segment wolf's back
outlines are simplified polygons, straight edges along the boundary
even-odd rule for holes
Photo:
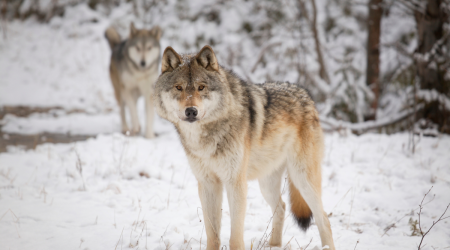
[[[113,50],[115,46],[121,43],[121,38],[118,32],[113,27],[109,27],[105,32],[105,36],[108,41],[109,45],[111,49],[112,50]]]

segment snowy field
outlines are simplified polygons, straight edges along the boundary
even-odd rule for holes
[[[119,116],[107,74],[109,50],[102,33],[110,22],[87,11],[73,11],[65,22],[54,18],[47,26],[32,21],[8,23],[8,39],[0,39],[0,105],[20,105],[85,110],[81,113],[57,111],[23,117],[7,115],[0,122],[3,133],[33,134],[42,132],[98,135],[88,141],[66,144],[41,144],[34,150],[25,150],[19,147],[9,147],[7,152],[0,154],[0,249],[206,249],[206,242],[201,207],[197,192],[197,183],[189,168],[185,154],[174,129],[168,122],[158,118],[155,125],[156,139],[148,140],[141,137],[127,137],[119,133],[120,129]],[[326,134],[326,149],[323,164],[323,203],[330,220],[337,249],[416,249],[421,239],[414,227],[420,203],[427,191],[434,186],[425,200],[421,218],[422,229],[427,230],[441,215],[450,201],[450,137],[444,134],[434,138],[418,138],[415,155],[408,150],[408,133],[391,135],[371,134],[356,136],[346,133]],[[256,249],[270,231],[271,210],[261,195],[256,180],[249,183],[247,211],[245,222],[245,243],[247,249]],[[311,242],[307,249],[320,249],[320,238],[315,224],[305,233],[299,230],[287,212],[283,238],[283,249],[303,249]],[[438,223],[425,238],[425,249],[450,249],[450,219]],[[228,204],[224,195],[221,241],[224,246],[228,244],[230,233],[230,216]],[[79,18],[91,19],[96,17],[97,22],[79,26]],[[140,106],[140,117],[143,123],[143,103],[141,99]],[[77,15],[77,22],[70,22],[70,16]],[[285,191],[282,198],[288,202],[288,195]],[[163,47],[170,44],[163,39]],[[79,13],[87,13],[85,17],[80,17]]]
[[[206,236],[203,230],[203,219],[197,192],[197,183],[189,168],[185,155],[174,130],[170,130],[151,141],[141,138],[132,138],[117,134],[100,135],[87,141],[70,144],[45,144],[29,151],[13,148],[7,153],[0,154],[0,210],[3,216],[0,222],[0,241],[3,249],[114,249],[118,243],[120,248],[145,249],[205,249]],[[415,155],[411,156],[404,151],[408,138],[405,133],[391,136],[381,135],[345,136],[326,134],[326,155],[323,166],[323,200],[326,212],[331,214],[330,220],[337,249],[353,249],[358,241],[357,249],[415,249],[421,238],[412,235],[410,219],[417,220],[418,205],[430,187],[434,186],[425,206],[421,219],[424,228],[428,229],[434,219],[440,216],[449,201],[450,176],[449,163],[450,138],[446,136],[434,139],[422,138]],[[249,182],[247,213],[245,224],[245,242],[248,249],[255,246],[263,237],[271,217],[270,209],[260,194],[257,182]],[[303,247],[312,239],[311,247],[321,245],[317,228],[314,224],[305,234],[298,229],[291,217],[287,213],[283,241],[288,249],[298,249],[299,245]],[[427,249],[443,249],[450,245],[449,221],[445,220],[435,226],[426,238]],[[224,200],[221,238],[224,245],[228,243],[230,232],[229,207]],[[288,200],[286,192],[282,199]],[[392,224],[396,225],[385,233]]]

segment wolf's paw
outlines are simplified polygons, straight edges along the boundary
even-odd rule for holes
[[[263,249],[264,249],[268,248],[274,250],[281,248],[281,242],[273,244],[273,243],[269,241],[269,242],[267,241],[263,243],[261,243],[262,250]],[[257,243],[256,245],[258,245]]]
[[[130,135],[133,136],[138,136],[139,135],[141,130],[139,126],[138,128],[135,128],[130,131]]]
[[[126,124],[122,124],[121,129],[122,134],[127,135],[131,132],[130,131],[127,125]]]
[[[266,245],[266,246],[271,248],[272,249],[281,248],[281,243],[280,241],[272,242],[272,240],[270,240]]]

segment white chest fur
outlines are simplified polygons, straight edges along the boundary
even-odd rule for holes
[[[234,179],[239,173],[238,169],[242,166],[243,154],[243,146],[236,144],[228,150],[221,151],[219,155],[216,151],[220,150],[220,144],[215,140],[214,135],[202,130],[201,125],[197,123],[180,122],[178,125],[183,141],[184,146],[189,150],[189,154],[187,154],[190,164],[194,174],[198,178],[205,178],[213,174],[223,181],[228,181]]]
[[[133,69],[123,71],[121,75],[121,79],[123,83],[125,88],[128,89],[140,88],[142,90],[151,90],[154,82],[156,80],[157,74],[156,70],[152,68],[146,70],[144,70],[146,71]]]

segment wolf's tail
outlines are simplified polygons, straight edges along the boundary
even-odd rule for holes
[[[312,216],[312,212],[306,202],[301,195],[299,191],[294,185],[289,176],[289,186],[290,196],[291,210],[293,214],[294,218],[297,222],[300,228],[305,231],[309,228],[311,222]]]
[[[118,32],[113,27],[109,27],[105,32],[105,36],[108,41],[110,48],[113,49],[116,45],[120,44],[121,40],[121,38]]]

